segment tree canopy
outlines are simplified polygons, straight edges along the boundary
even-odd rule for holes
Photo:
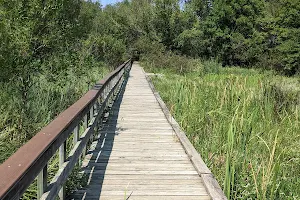
[[[12,1],[4,0],[0,2],[0,34],[1,40],[0,47],[0,64],[2,69],[1,80],[7,80],[19,76],[23,77],[45,68],[49,69],[54,56],[59,59],[62,55],[77,54],[83,50],[85,56],[112,64],[120,62],[123,56],[130,54],[129,49],[138,47],[141,52],[149,51],[150,45],[153,51],[157,45],[158,49],[172,50],[178,54],[199,58],[216,58],[225,65],[235,65],[247,67],[259,67],[278,70],[289,75],[299,72],[299,38],[300,4],[298,0],[271,0],[267,1],[255,0],[188,0],[184,1],[176,0],[127,0],[113,5],[109,5],[103,8],[100,3],[95,3],[91,1],[74,0],[42,1],[35,0],[31,1],[25,0]],[[63,70],[61,66],[51,66],[52,72]]]

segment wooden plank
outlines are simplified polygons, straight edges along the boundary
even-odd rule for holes
[[[144,175],[138,174],[134,174],[136,175],[130,174],[117,175],[109,174],[103,174],[101,175],[100,175],[93,177],[94,179],[103,180],[122,180],[126,181],[131,180],[201,180],[198,174],[187,175],[185,174],[178,175],[177,173],[176,175],[170,174],[160,174],[156,175],[150,174],[142,174]]]
[[[174,141],[172,140],[177,139],[177,136],[173,134],[163,135],[155,134],[149,135],[129,133],[126,134],[122,133],[124,134],[119,134],[117,135],[113,134],[107,135],[103,138],[108,139],[119,139],[127,141],[130,141],[131,139],[135,141],[136,140],[148,140],[153,141],[154,144],[156,142],[152,140],[168,140]]]
[[[140,196],[142,195],[147,196],[168,196],[172,195],[174,196],[178,195],[183,196],[188,196],[193,195],[191,196],[200,195],[207,195],[206,189],[188,190],[176,191],[178,190],[146,190],[148,189],[143,190],[139,190],[135,191],[129,190],[126,191],[125,189],[121,190],[115,190],[111,191],[103,190],[104,191],[98,190],[91,190],[93,191],[85,190],[80,190],[76,191],[77,194],[84,193],[88,193],[87,195],[95,196],[99,196],[100,194],[106,196],[118,196],[123,195],[123,198],[125,194],[132,194],[130,193]]]
[[[117,151],[107,152],[109,151],[103,152],[101,151],[97,153],[93,153],[93,155],[99,156],[97,155],[112,157],[165,157],[169,156],[178,157],[185,157],[186,159],[186,155],[185,155],[181,152],[145,152],[138,152],[140,151],[134,152],[127,152]]]
[[[185,185],[190,184],[197,185],[201,185],[204,183],[199,179],[184,180],[180,179],[168,180],[163,179],[159,180],[154,179],[150,180],[136,179],[129,180],[105,179],[98,179],[94,177],[93,177],[90,182],[91,184],[112,185],[122,185],[122,184],[127,186],[128,185],[146,185],[144,186],[153,185],[157,185],[161,184],[170,187],[170,185]]]
[[[164,151],[160,151],[156,152],[152,151],[124,151],[126,152],[120,151],[116,151],[108,152],[110,151],[102,152],[104,151],[101,151],[97,152],[93,152],[90,154],[95,155],[109,156],[113,157],[116,156],[125,157],[136,156],[151,157],[155,156],[156,157],[175,156],[186,157],[186,156],[183,152],[177,151],[172,152],[171,150],[170,152]]]
[[[110,149],[115,148],[113,149],[123,148],[134,149],[134,148],[138,149],[142,149],[146,148],[147,149],[158,148],[162,148],[171,149],[169,150],[180,148],[179,144],[177,143],[172,144],[170,143],[156,143],[158,144],[150,143],[142,143],[144,144],[126,142],[128,143],[123,142],[121,143],[109,144],[105,144],[103,148],[102,146],[101,149]]]
[[[100,134],[113,133],[117,135],[122,134],[129,134],[127,133],[134,134],[139,134],[146,135],[157,134],[162,135],[167,134],[171,134],[175,135],[175,132],[172,130],[138,130],[134,129],[136,130],[102,130],[99,132]]]
[[[93,166],[102,167],[108,167],[117,168],[121,170],[124,170],[128,168],[148,168],[152,170],[154,170],[160,168],[166,169],[179,168],[179,169],[183,168],[194,169],[193,166],[190,165],[190,163],[175,163],[171,165],[167,163],[129,163],[125,164],[117,163],[106,163],[88,162],[83,162],[83,168],[84,166],[95,167]]]
[[[158,167],[156,166],[127,166],[129,167],[121,166],[114,166],[110,165],[106,166],[96,166],[89,163],[87,167],[83,168],[85,169],[92,170],[97,170],[116,171],[122,171],[126,172],[133,171],[170,171],[194,171],[194,170],[193,166],[188,165],[190,166],[183,167],[177,166],[173,167],[163,166]],[[99,164],[104,164],[102,163],[96,163]]]
[[[132,125],[135,126],[133,125],[140,126],[148,126],[152,127],[153,126],[154,128],[158,126],[162,126],[167,127],[169,128],[170,126],[168,122],[166,121],[126,121],[121,119],[116,123],[105,123],[105,125],[114,126],[112,125],[117,126],[115,125],[120,126],[128,126]]]
[[[91,149],[83,162],[83,173],[89,178],[87,187],[75,192],[73,196],[76,199],[124,199],[124,194],[131,194],[130,199],[166,199],[210,199],[202,180],[198,173],[195,169],[173,130],[165,116],[150,87],[144,73],[138,65],[134,65],[124,93],[122,99],[116,101],[100,133],[99,140],[91,145]]]
[[[101,152],[103,152],[107,154],[113,152],[119,153],[117,152],[124,153],[128,153],[132,154],[137,152],[137,150],[133,149],[135,150],[129,149],[119,149],[115,150],[117,149],[107,150],[102,150],[98,151],[98,149],[94,149],[96,150],[90,152],[90,154],[97,154]],[[160,154],[161,153],[166,154],[170,152],[170,150],[168,149],[163,149],[159,148],[154,150],[150,149],[139,149],[138,153],[147,153],[145,154],[149,153],[156,152]],[[173,150],[171,151],[172,155],[174,153],[180,154],[178,153],[183,153],[185,152],[181,149],[176,149],[178,150]]]
[[[152,141],[146,142],[145,141],[141,143],[136,142],[132,141],[121,141],[117,143],[115,143],[113,141],[109,141],[105,142],[105,144],[106,147],[112,146],[111,147],[127,146],[129,149],[132,145],[132,147],[156,147],[161,148],[166,147],[164,148],[175,147],[180,147],[178,142],[173,141],[173,143],[169,142],[164,142],[156,143]]]
[[[118,160],[120,161],[116,160],[90,160],[86,159],[83,161],[93,163],[103,163],[107,164],[108,163],[112,164],[116,163],[124,165],[126,164],[133,163],[138,163],[151,164],[155,164],[168,163],[169,165],[176,164],[186,164],[186,163],[190,164],[190,161],[188,160]]]
[[[122,135],[122,136],[111,137],[105,138],[107,143],[110,142],[114,143],[123,142],[127,142],[144,143],[150,143],[158,145],[161,143],[165,143],[178,142],[178,138],[174,136],[173,138],[170,134],[170,137],[155,137],[155,134],[153,138],[146,137],[142,138],[143,137],[139,138],[139,137],[135,135],[131,136],[126,135]],[[155,140],[160,141],[156,143],[155,144]],[[131,141],[130,139],[131,137]]]
[[[125,143],[123,142],[140,143],[151,143],[155,144],[166,143],[177,142],[178,140],[178,139],[174,137],[175,138],[169,137],[171,138],[154,138],[152,139],[148,138],[142,139],[144,138],[138,138],[134,137],[130,140],[126,140],[122,137],[116,137],[112,138],[106,138],[106,142],[111,142],[116,143],[120,141],[120,142]]]
[[[118,145],[116,144],[112,146],[105,146],[98,149],[103,150],[109,150],[113,149],[115,151],[144,151],[149,150],[153,151],[157,150],[161,150],[161,147],[156,145],[154,146],[155,145],[142,146],[144,145],[138,146],[134,146],[122,145]],[[172,151],[182,151],[179,146],[172,145],[174,146],[168,146],[167,150]]]
[[[164,114],[162,113],[153,112],[149,113],[151,112],[143,113],[137,113],[131,112],[133,113],[117,113],[119,117],[164,117]],[[113,111],[112,114],[114,113]]]
[[[94,160],[98,159],[100,163],[100,161],[107,162],[109,159],[109,162],[114,162],[112,161],[118,162],[116,161],[123,162],[130,162],[135,160],[152,161],[165,161],[167,160],[172,161],[176,161],[185,160],[188,158],[181,156],[173,156],[155,157],[156,156],[151,157],[133,156],[129,156],[125,157],[119,156],[110,157],[106,156],[101,156],[98,158],[95,156],[94,156],[89,159]]]
[[[132,126],[115,126],[117,127],[113,126],[105,125],[103,126],[103,130],[111,130],[126,129],[137,129],[141,131],[148,130],[159,130],[168,131],[172,131],[173,129],[166,126],[167,127],[154,127]]]
[[[128,123],[126,124],[116,124],[118,125],[112,124],[106,124],[104,125],[104,129],[110,128],[119,129],[134,129],[147,130],[151,129],[158,130],[173,130],[168,126],[170,125],[163,123],[165,124],[157,124],[159,125],[153,124],[145,124],[135,123],[137,124],[132,123]]]
[[[133,142],[143,140],[143,141],[145,140],[154,143],[156,143],[155,139],[156,140],[170,141],[168,142],[170,143],[175,141],[173,140],[177,141],[177,137],[175,134],[163,135],[154,134],[152,135],[132,134],[126,134],[122,133],[124,134],[112,135],[114,134],[108,135],[107,135],[104,137],[103,138],[107,140],[119,140],[126,141],[130,142],[131,140]]]
[[[90,184],[89,186],[89,190],[93,190],[112,191],[116,191],[120,190],[125,191],[123,190],[141,191],[145,190],[150,191],[156,191],[160,190],[167,191],[186,191],[184,192],[198,190],[202,191],[204,190],[205,192],[205,188],[204,185],[197,184],[197,185],[190,184],[182,185],[173,185],[173,186],[161,184],[149,185],[142,185],[129,183],[126,184],[122,183],[124,184],[107,185],[105,184],[100,186],[99,184]]]
[[[129,200],[208,200],[211,198],[207,195],[197,196],[193,195],[195,196],[188,195],[190,196],[173,196],[175,195],[167,196],[153,196],[155,195],[150,196],[146,196],[142,195],[140,196],[132,194],[128,199]],[[80,199],[85,200],[83,199],[94,200],[99,200],[99,196],[92,196],[88,194],[78,194],[71,196],[70,200],[71,199],[73,198],[76,199]],[[101,195],[101,200],[124,200],[124,197],[126,200],[126,196],[125,198],[124,195],[116,196],[107,196]],[[129,195],[131,194],[126,193]]]
[[[196,171],[195,170],[187,171],[174,171],[168,170],[160,171],[142,170],[137,171],[133,170],[129,171],[130,170],[125,171],[119,170],[91,170],[88,169],[84,170],[84,173],[88,173],[88,174],[92,173],[94,175],[103,175],[101,174],[110,175],[108,174],[115,175],[143,175],[147,174],[152,175],[198,175]]]

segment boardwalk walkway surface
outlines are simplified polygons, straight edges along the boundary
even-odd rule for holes
[[[101,132],[101,138],[92,144],[93,148],[88,153],[83,163],[84,167],[84,172],[87,177],[87,185],[82,189],[77,191],[68,198],[71,199],[91,199],[114,200],[128,199],[131,200],[179,200],[210,199],[201,178],[193,166],[189,158],[175,135],[150,87],[143,69],[137,64],[133,64],[125,90],[118,98],[112,108],[111,113]]]

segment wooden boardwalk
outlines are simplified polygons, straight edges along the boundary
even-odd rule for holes
[[[210,199],[210,195],[207,191],[202,178],[197,172],[167,119],[150,86],[143,70],[138,64],[133,64],[125,90],[120,95],[112,107],[111,113],[103,126],[99,140],[93,143],[92,148],[87,154],[83,163],[84,167],[84,172],[87,178],[87,185],[82,189],[75,192],[67,199],[87,199],[120,200],[124,199],[135,200],[183,200]]]

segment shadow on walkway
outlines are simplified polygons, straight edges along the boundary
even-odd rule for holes
[[[119,131],[125,130],[121,128],[118,129],[117,126],[120,107],[129,77],[128,77],[121,87],[119,92],[113,105],[109,111],[109,115],[103,122],[102,129],[100,129],[97,140],[96,146],[90,148],[92,149],[88,151],[84,161],[82,171],[83,171],[84,183],[85,187],[78,190],[69,195],[66,199],[100,199],[103,183],[105,176],[106,170],[114,144],[114,139],[116,135],[120,134]]]

